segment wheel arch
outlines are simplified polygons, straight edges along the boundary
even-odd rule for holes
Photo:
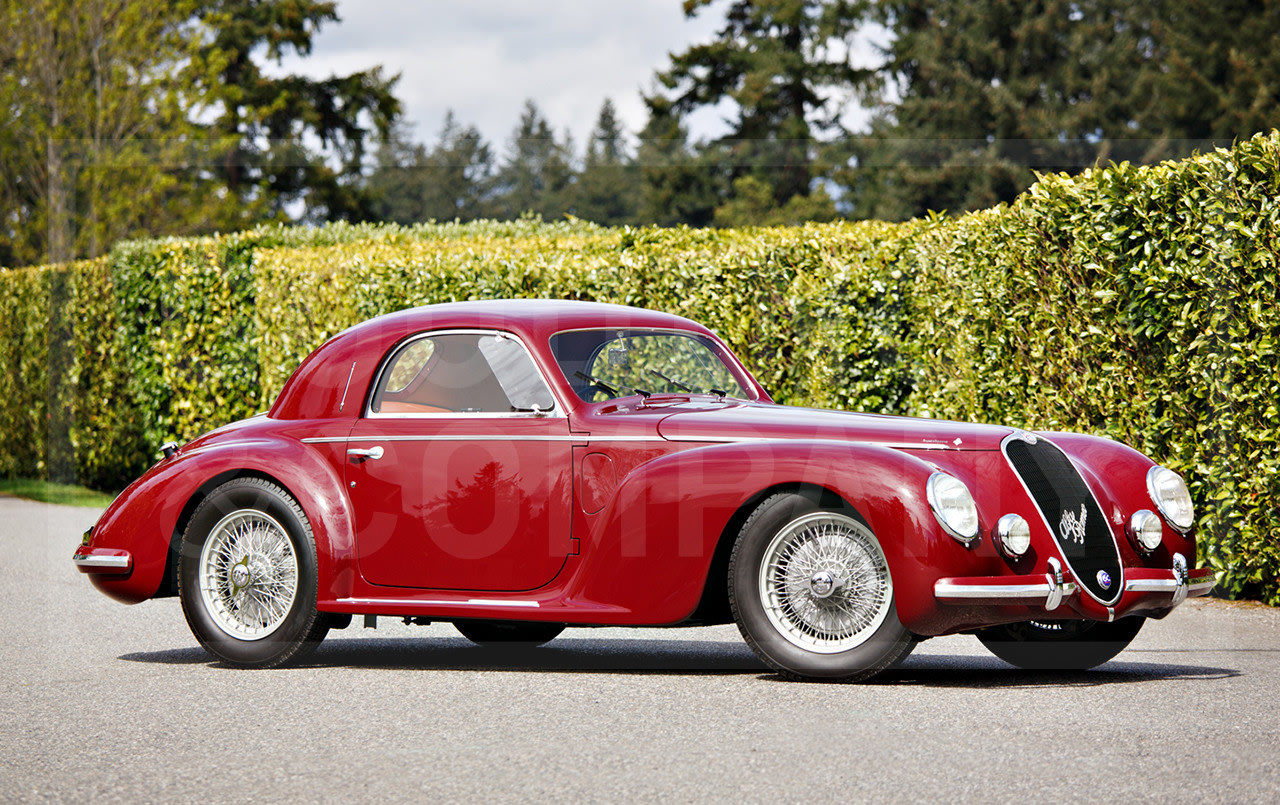
[[[218,487],[230,481],[240,478],[258,478],[272,483],[278,486],[297,501],[298,497],[288,485],[279,478],[260,469],[244,467],[235,469],[230,469],[217,473],[201,483],[190,495],[180,511],[169,538],[169,546],[162,584],[153,597],[157,598],[177,596],[178,592],[178,560],[181,549],[183,537],[192,517],[203,501]]]
[[[737,538],[746,521],[762,502],[776,494],[791,493],[804,496],[823,508],[837,509],[850,514],[869,527],[865,518],[853,504],[832,488],[812,482],[793,481],[775,483],[751,495],[737,509],[725,524],[717,539],[715,549],[704,581],[702,595],[694,612],[690,617],[691,622],[702,624],[721,624],[733,622],[728,590],[729,561]]]

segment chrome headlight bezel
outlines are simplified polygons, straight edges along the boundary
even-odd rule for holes
[[[1177,473],[1159,464],[1150,468],[1146,476],[1146,483],[1149,496],[1164,520],[1177,532],[1184,535],[1192,529],[1195,521],[1193,504],[1184,479]]]
[[[926,496],[935,518],[947,534],[968,547],[975,545],[979,534],[979,521],[976,503],[966,484],[958,478],[941,471],[936,471],[930,475],[926,485]]]
[[[1133,547],[1141,553],[1148,554],[1154,551],[1163,542],[1163,524],[1161,518],[1148,509],[1141,509],[1131,516],[1126,527],[1126,533]],[[1154,534],[1154,540],[1151,539]]]

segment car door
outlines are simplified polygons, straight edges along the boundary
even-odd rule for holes
[[[347,442],[346,478],[356,520],[357,551],[361,573],[369,583],[398,587],[492,591],[532,590],[551,582],[563,566],[571,546],[572,443],[566,416],[523,343],[508,333],[480,329],[424,333],[397,346],[378,373],[373,393]]]

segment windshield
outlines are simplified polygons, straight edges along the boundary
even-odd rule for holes
[[[552,352],[574,391],[584,401],[593,402],[636,394],[710,394],[747,399],[753,398],[745,389],[747,385],[727,364],[718,345],[712,340],[696,334],[664,331],[603,329],[557,333],[549,340]]]

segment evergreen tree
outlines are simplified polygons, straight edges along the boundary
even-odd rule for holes
[[[667,226],[686,224],[692,226],[707,226],[713,222],[715,209],[727,191],[720,165],[712,158],[689,144],[688,131],[665,98],[657,95],[648,97],[649,119],[641,133],[636,162],[641,174],[640,222]]]
[[[546,219],[558,218],[566,211],[569,200],[567,194],[574,177],[571,161],[572,143],[557,141],[549,124],[532,100],[527,100],[524,106],[520,120],[508,144],[507,155],[497,175],[497,192],[498,212],[501,217],[513,219],[527,213],[534,213]]]
[[[631,162],[625,135],[611,100],[606,99],[601,107],[598,118],[587,144],[583,169],[574,187],[572,211],[577,217],[607,225],[615,225],[634,222],[639,206],[639,176],[636,166]]]
[[[893,35],[881,73],[880,104],[870,137],[853,145],[857,169],[839,178],[849,187],[855,216],[895,219],[919,216],[932,209],[960,212],[1010,200],[1034,182],[1035,171],[1076,170],[1112,160],[1150,161],[1185,156],[1193,149],[1219,145],[1276,125],[1280,118],[1280,57],[1274,45],[1280,35],[1280,0],[1223,0],[1160,0],[1154,4],[1116,0],[878,0],[875,11]]]
[[[462,127],[450,109],[446,115],[438,141],[430,152],[421,144],[409,142],[402,127],[397,127],[390,139],[377,149],[374,170],[368,180],[369,191],[375,198],[374,205],[378,219],[407,224],[430,220],[473,220],[491,215],[493,183],[493,160],[491,150],[474,126]]]
[[[221,65],[216,82],[206,88],[216,103],[212,134],[233,144],[219,166],[220,176],[230,194],[241,202],[251,219],[266,215],[281,217],[292,203],[303,202],[308,220],[370,217],[370,199],[363,193],[360,172],[367,144],[374,136],[386,138],[401,108],[392,91],[398,77],[384,78],[380,67],[317,81],[300,75],[270,76],[259,59],[280,61],[288,49],[302,55],[310,54],[314,33],[325,23],[339,21],[334,2],[311,0],[204,0],[199,17],[211,33],[205,60]],[[314,140],[322,145],[318,154],[307,144]]]
[[[818,135],[838,133],[840,109],[833,99],[851,91],[869,78],[869,74],[850,63],[851,40],[865,17],[864,3],[853,0],[733,0],[728,6],[725,25],[711,43],[696,45],[671,58],[671,67],[657,76],[663,90],[646,98],[652,118],[671,113],[677,116],[730,101],[733,107],[730,132],[704,155],[722,164],[727,181],[717,182],[723,186],[748,173],[772,188],[777,206],[810,193],[817,175]],[[713,4],[714,0],[684,0],[685,14],[691,17]]]
[[[1141,112],[1142,127],[1156,136],[1170,139],[1211,140],[1219,146],[1280,125],[1280,0],[1159,0],[1152,16],[1152,63],[1159,69],[1148,69],[1138,80],[1138,95],[1145,100]]]

